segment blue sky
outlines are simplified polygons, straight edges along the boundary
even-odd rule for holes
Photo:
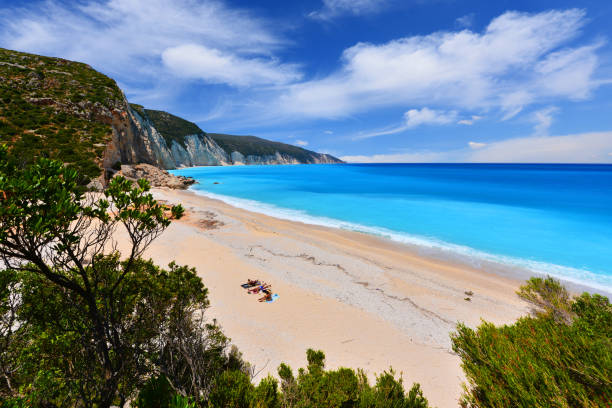
[[[612,3],[608,0],[564,1],[374,0],[251,1],[233,0],[71,0],[20,1],[0,0],[0,47],[83,61],[117,80],[130,101],[174,113],[198,123],[205,131],[255,135],[322,151],[357,162],[471,161],[480,162],[612,162]]]

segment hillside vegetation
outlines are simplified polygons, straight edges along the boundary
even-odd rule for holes
[[[206,134],[194,123],[186,120],[177,116],[163,111],[146,109],[141,105],[131,104],[129,105],[142,116],[149,119],[154,126],[164,138],[168,147],[171,147],[173,141],[175,141],[185,147],[185,137],[189,135],[195,135]]]
[[[227,154],[237,151],[246,156],[252,155],[261,156],[273,155],[277,152],[283,155],[292,156],[304,163],[308,162],[312,160],[312,155],[316,153],[299,147],[283,143],[266,140],[255,136],[241,136],[213,133],[208,133],[208,136],[212,138]]]
[[[114,80],[97,72],[87,65],[58,58],[44,57],[0,48],[0,142],[8,145],[11,153],[25,163],[31,162],[37,155],[59,160],[77,170],[82,177],[81,184],[101,174],[100,165],[105,147],[112,135],[110,109],[123,105],[124,97]]]

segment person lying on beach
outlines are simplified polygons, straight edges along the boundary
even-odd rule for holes
[[[241,286],[246,289],[256,286],[261,285],[261,282],[258,280],[253,280],[249,279],[248,278],[247,283],[242,284]]]
[[[267,293],[266,291],[271,288],[271,285],[263,283],[265,284],[262,285],[248,290],[248,293],[253,294],[260,293],[258,292],[263,291]]]
[[[270,292],[269,291],[266,295],[258,299],[259,302],[264,302],[271,301],[272,299],[272,293]]]

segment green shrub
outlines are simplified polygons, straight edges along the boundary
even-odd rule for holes
[[[209,397],[209,406],[215,408],[250,408],[254,395],[254,387],[251,382],[249,377],[244,373],[240,371],[226,371],[219,376],[216,380],[215,385]]]
[[[197,407],[196,403],[191,401],[189,397],[182,396],[177,394],[172,399],[170,403],[169,408],[195,408]]]
[[[253,393],[253,402],[252,406],[255,408],[275,408],[280,407],[280,403],[278,387],[278,382],[275,378],[268,376],[260,381],[259,385],[255,389]]]
[[[165,376],[161,375],[161,376],[151,378],[139,392],[138,396],[134,404],[135,408],[168,408],[176,394]]]
[[[428,408],[428,401],[423,397],[419,384],[414,384],[408,395],[405,394],[401,377],[396,379],[393,370],[384,373],[377,377],[376,385],[371,387],[364,372],[360,370],[356,372],[348,368],[340,368],[336,370],[325,370],[324,365],[325,356],[323,352],[309,349],[307,353],[308,365],[306,369],[299,369],[297,379],[289,367],[282,363],[278,370],[281,381],[281,387],[282,393],[280,397],[282,407],[288,407],[313,408],[317,407],[360,408]]]
[[[121,161],[117,161],[112,165],[112,169],[118,171],[122,170],[121,169],[122,164]]]
[[[452,337],[453,348],[461,358],[463,369],[468,379],[461,405],[468,407],[609,407],[612,401],[612,307],[606,297],[586,294],[571,300],[561,285],[550,280],[535,279],[528,282],[518,293],[526,295],[540,305],[540,310],[534,310],[535,316],[520,318],[515,324],[497,327],[491,323],[483,322],[475,331],[461,323]]]
[[[0,48],[0,61],[22,65],[26,68],[21,70],[9,65],[0,65],[0,133],[0,143],[5,143],[10,147],[11,153],[25,164],[34,162],[35,158],[44,157],[60,160],[78,170],[80,174],[80,183],[84,185],[102,173],[100,165],[104,149],[99,149],[99,145],[105,145],[110,139],[112,134],[110,125],[97,120],[95,115],[76,104],[86,101],[89,105],[98,102],[110,110],[123,103],[123,95],[113,80],[95,71],[85,64],[7,50]],[[49,106],[41,106],[33,103],[31,98],[48,98],[54,102]],[[26,84],[30,75],[39,79],[38,85],[31,87]],[[63,71],[63,75],[53,71]]]

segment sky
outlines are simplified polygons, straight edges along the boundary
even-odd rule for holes
[[[116,80],[130,102],[173,113],[197,123],[204,131],[258,136],[332,154],[351,162],[581,162],[612,163],[612,1],[606,0],[485,0],[307,0],[303,1],[245,0],[0,0],[0,47],[85,62]]]

